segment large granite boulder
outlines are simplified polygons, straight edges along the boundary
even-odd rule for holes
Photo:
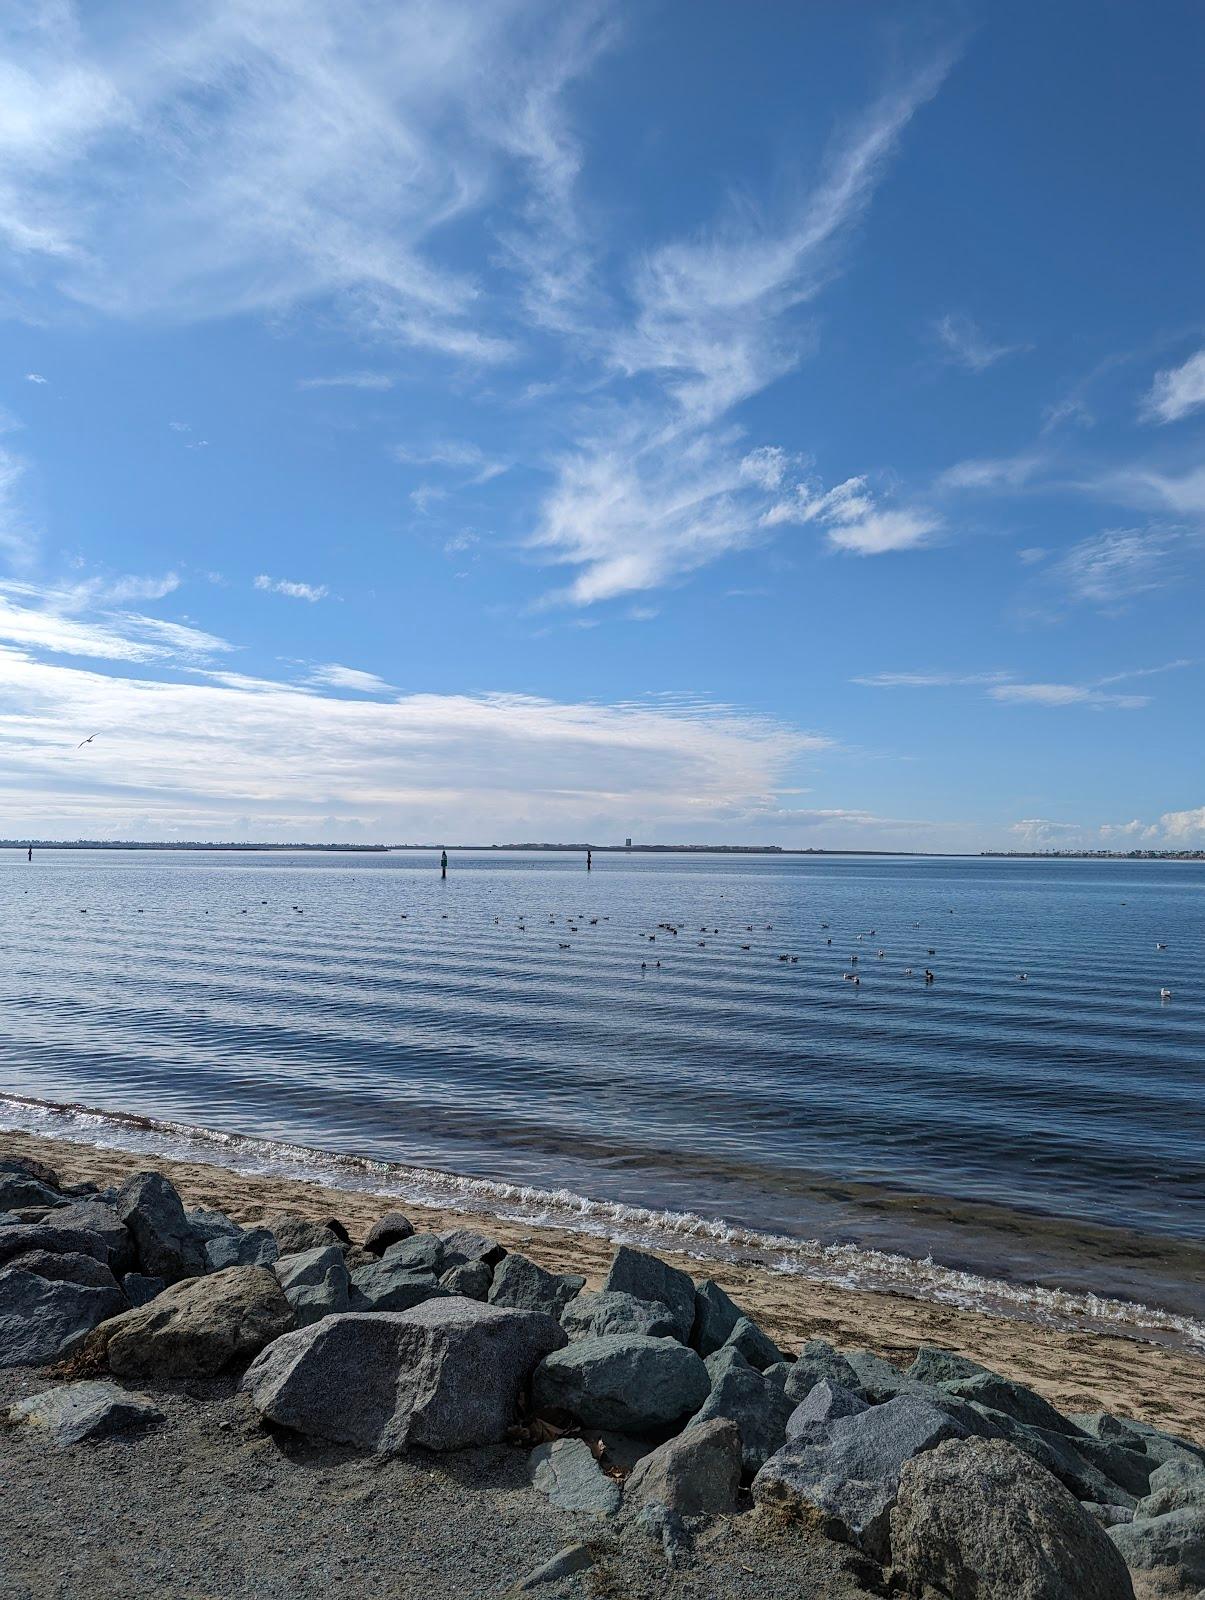
[[[473,1261],[459,1264],[445,1269],[438,1279],[440,1286],[452,1294],[459,1295],[481,1302],[487,1302],[492,1281],[492,1268],[483,1261]]]
[[[674,1337],[685,1343],[689,1339],[695,1318],[695,1285],[688,1274],[669,1266],[656,1257],[621,1245],[614,1256],[602,1288],[602,1292],[621,1292],[640,1300],[660,1302],[670,1310],[674,1319]]]
[[[135,1272],[125,1274],[121,1281],[121,1286],[131,1308],[147,1304],[165,1289],[166,1285],[163,1279]]]
[[[131,1175],[120,1188],[115,1205],[116,1213],[134,1240],[140,1268],[146,1275],[162,1277],[169,1285],[200,1274],[206,1269],[203,1241],[192,1231],[177,1191],[167,1178],[153,1170]]]
[[[944,1412],[913,1396],[901,1396],[861,1412],[831,1421],[822,1437],[803,1437],[789,1442],[764,1464],[753,1483],[753,1497],[760,1503],[781,1506],[833,1537],[852,1543],[882,1562],[887,1554],[889,1513],[895,1499],[903,1463],[946,1440],[964,1436],[960,1425]]]
[[[916,1356],[903,1375],[917,1382],[933,1386],[975,1377],[989,1371],[983,1365],[959,1354],[939,1347],[921,1346]]]
[[[695,1284],[695,1313],[689,1342],[705,1359],[726,1343],[733,1329],[744,1314],[740,1308],[714,1280],[704,1279]]]
[[[7,1416],[9,1423],[26,1425],[43,1430],[53,1445],[61,1449],[82,1441],[105,1437],[154,1424],[162,1420],[163,1414],[146,1396],[127,1392],[111,1382],[95,1381],[58,1386],[10,1406]]]
[[[332,1218],[320,1223],[292,1215],[272,1215],[261,1224],[276,1238],[279,1256],[299,1253],[331,1245],[342,1245],[349,1242],[346,1229]]]
[[[586,1294],[580,1293],[568,1301],[561,1313],[561,1324],[571,1341],[614,1334],[640,1334],[653,1337],[673,1337],[677,1322],[669,1308],[660,1302],[638,1300],[625,1293],[611,1292]]]
[[[64,1187],[58,1173],[48,1165],[32,1157],[22,1155],[11,1154],[0,1157],[0,1175],[31,1177],[53,1191],[61,1191]]]
[[[79,1229],[62,1229],[49,1224],[14,1224],[0,1226],[0,1266],[6,1265],[14,1257],[36,1251],[61,1254],[81,1254],[107,1265],[109,1261],[109,1247],[99,1235]]]
[[[0,1272],[0,1368],[45,1364],[69,1355],[96,1326],[126,1310],[127,1301],[116,1279],[104,1263],[88,1255],[34,1250],[10,1260]],[[31,1228],[22,1230],[34,1235],[42,1230]]]
[[[830,1423],[842,1418],[856,1415],[869,1409],[868,1403],[858,1395],[829,1379],[824,1379],[813,1387],[788,1417],[785,1432],[788,1439],[816,1437],[824,1432]]]
[[[530,1465],[533,1488],[546,1496],[551,1504],[563,1510],[605,1516],[612,1516],[619,1510],[622,1494],[620,1484],[604,1473],[586,1441],[578,1438],[563,1438],[538,1448],[531,1454]]]
[[[348,1308],[353,1312],[406,1311],[426,1301],[449,1296],[449,1290],[441,1286],[433,1272],[410,1267],[404,1259],[396,1259],[388,1253],[368,1266],[357,1268],[350,1276]]]
[[[209,1377],[248,1359],[293,1327],[293,1312],[272,1271],[259,1267],[233,1267],[205,1277],[173,1283],[145,1306],[129,1310],[96,1328],[86,1341],[85,1352],[119,1376]]]
[[[551,1273],[517,1252],[506,1254],[494,1269],[488,1296],[489,1303],[507,1307],[541,1312],[559,1320],[566,1305],[580,1292],[585,1280],[580,1275],[560,1275]]]
[[[394,1211],[385,1214],[374,1223],[365,1238],[363,1248],[374,1255],[382,1255],[388,1246],[414,1236],[415,1231],[414,1226],[404,1214]]]
[[[101,1239],[108,1250],[108,1265],[115,1275],[119,1277],[136,1269],[136,1249],[134,1240],[112,1204],[94,1199],[82,1199],[65,1204],[55,1211],[52,1226],[57,1229],[78,1230]]]
[[[550,1317],[446,1296],[401,1313],[333,1315],[275,1341],[249,1368],[242,1385],[264,1418],[302,1434],[390,1454],[413,1444],[436,1450],[458,1449],[500,1442],[515,1417],[520,1397],[535,1363],[562,1344],[566,1336]]]
[[[1147,1495],[1138,1501],[1135,1515],[1145,1518],[1153,1518],[1187,1506],[1205,1507],[1205,1465],[1182,1459],[1172,1459],[1155,1468],[1149,1478]]]
[[[1069,1413],[1068,1420],[1079,1430],[1103,1442],[1118,1442],[1128,1447],[1141,1449],[1155,1467],[1172,1460],[1194,1460],[1205,1465],[1205,1447],[1144,1422],[1118,1417],[1109,1413]]]
[[[803,1400],[813,1386],[824,1379],[829,1379],[854,1392],[861,1392],[859,1378],[849,1361],[830,1344],[820,1338],[807,1341],[786,1377],[785,1390],[789,1398],[797,1403]]]
[[[1153,1518],[1136,1518],[1130,1522],[1109,1527],[1107,1534],[1131,1571],[1143,1573],[1165,1593],[1195,1595],[1205,1587],[1205,1509],[1198,1505],[1187,1505]]]
[[[306,1326],[327,1315],[344,1312],[349,1309],[350,1280],[341,1248],[335,1244],[276,1259],[272,1269],[294,1313],[297,1327]]]
[[[426,1273],[437,1277],[446,1269],[444,1243],[438,1236],[430,1233],[419,1233],[387,1245],[381,1258],[393,1264],[395,1268]]]
[[[506,1256],[507,1250],[498,1240],[470,1229],[461,1228],[444,1231],[437,1236],[443,1248],[445,1267],[481,1262],[493,1269]]]
[[[890,1514],[891,1557],[916,1587],[925,1584],[955,1600],[1134,1600],[1130,1578],[1107,1533],[1052,1476],[1007,1442],[969,1439],[949,1441],[903,1464],[896,1503]]]
[[[230,1266],[253,1266],[271,1267],[279,1257],[279,1244],[274,1234],[266,1228],[258,1227],[247,1230],[236,1229],[233,1233],[218,1234],[205,1241],[204,1249],[207,1271],[218,1271]],[[328,1248],[340,1248],[336,1245]]]
[[[1075,1437],[1082,1432],[1037,1393],[1020,1384],[986,1370],[982,1370],[969,1376],[953,1379],[940,1385],[944,1392],[995,1412],[1002,1413],[1025,1425]]]
[[[760,1327],[748,1317],[741,1316],[731,1330],[722,1347],[738,1350],[753,1367],[760,1371],[782,1362],[782,1354]]]
[[[629,1507],[657,1503],[682,1516],[732,1513],[735,1509],[742,1471],[742,1446],[739,1428],[729,1419],[719,1417],[694,1425],[641,1458],[626,1482],[624,1500]]]
[[[584,1425],[643,1436],[661,1432],[693,1415],[708,1397],[710,1383],[706,1367],[698,1354],[671,1338],[655,1338],[639,1335],[610,1335],[582,1341],[551,1353],[539,1366],[533,1380],[533,1403],[541,1412],[566,1413]]]
[[[1080,1449],[1081,1445],[1101,1449],[1118,1472],[1122,1471],[1117,1461],[1131,1462],[1130,1453],[1083,1438],[1031,1425],[984,1406],[972,1405],[973,1421],[968,1430],[989,1438],[1003,1439],[1017,1447],[1050,1472],[1080,1500],[1134,1507],[1138,1496],[1100,1468]],[[1137,1487],[1139,1493],[1145,1493],[1148,1468],[1140,1465]],[[945,1405],[944,1401],[936,1398],[935,1403]]]
[[[687,1425],[692,1428],[717,1419],[728,1419],[737,1426],[741,1440],[743,1473],[750,1478],[785,1442],[787,1421],[793,1411],[793,1403],[781,1386],[751,1366],[736,1348],[722,1347],[707,1358],[705,1363],[711,1383],[711,1392]]]
[[[57,1189],[46,1184],[31,1174],[21,1171],[6,1171],[0,1167],[0,1209],[7,1211],[34,1209],[46,1210],[60,1207],[65,1203]]]

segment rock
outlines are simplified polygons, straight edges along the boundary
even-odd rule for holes
[[[1083,1432],[1104,1442],[1118,1442],[1133,1448],[1140,1448],[1154,1466],[1173,1460],[1194,1460],[1205,1465],[1205,1448],[1143,1422],[1120,1418],[1108,1413],[1099,1412],[1086,1414],[1070,1414],[1068,1420]]]
[[[695,1284],[695,1313],[689,1341],[692,1347],[706,1359],[726,1343],[733,1329],[744,1314],[721,1287],[712,1279],[705,1279]]]
[[[348,1311],[350,1279],[339,1245],[330,1245],[276,1259],[272,1269],[294,1313],[297,1327],[306,1326],[327,1315]]]
[[[815,1384],[824,1379],[829,1379],[854,1392],[860,1392],[859,1378],[849,1361],[824,1340],[814,1338],[806,1343],[786,1378],[785,1393],[796,1403],[800,1402]]]
[[[235,1238],[243,1231],[238,1224],[221,1212],[203,1208],[185,1211],[186,1219],[194,1235],[204,1243],[217,1238],[224,1237]]]
[[[1189,1506],[1205,1507],[1205,1467],[1190,1460],[1173,1458],[1157,1467],[1150,1475],[1147,1495],[1138,1502],[1136,1515],[1149,1519]]]
[[[123,1184],[117,1196],[116,1213],[134,1239],[140,1269],[148,1275],[162,1277],[170,1285],[205,1271],[203,1243],[192,1231],[175,1187],[160,1173],[148,1171],[133,1175]]]
[[[754,1368],[761,1370],[782,1360],[782,1354],[764,1332],[749,1318],[741,1316],[733,1327],[723,1347],[737,1349]]]
[[[1004,1413],[975,1405],[972,1410],[989,1426],[973,1430],[988,1436],[1007,1440],[1048,1470],[1080,1500],[1134,1506],[1136,1497],[1103,1472],[1079,1450],[1078,1445],[1094,1442],[1086,1439],[1073,1439],[1063,1434],[1023,1423]]]
[[[88,1255],[32,1251],[11,1261],[0,1273],[0,1367],[41,1365],[68,1355],[99,1324],[125,1310],[127,1302],[115,1278],[103,1263]]]
[[[785,1390],[786,1383],[793,1369],[795,1363],[787,1358],[774,1363],[763,1370],[763,1377],[774,1383],[781,1389]]]
[[[900,1396],[862,1412],[832,1421],[824,1438],[802,1438],[789,1442],[767,1461],[755,1478],[752,1493],[758,1503],[785,1506],[830,1535],[857,1545],[878,1560],[886,1560],[889,1512],[894,1502],[903,1463],[946,1440],[963,1436],[963,1429],[945,1413],[915,1396]]]
[[[106,1364],[118,1376],[209,1377],[238,1362],[246,1361],[293,1326],[293,1311],[271,1271],[261,1267],[233,1267],[202,1278],[172,1284],[148,1304],[123,1313],[93,1330],[85,1345],[85,1353]]]
[[[270,1231],[276,1239],[279,1256],[302,1253],[314,1249],[347,1242],[346,1230],[340,1224],[337,1230],[329,1223],[314,1222],[296,1216],[279,1215],[266,1218],[262,1226]]]
[[[541,1314],[485,1305],[448,1296],[401,1313],[333,1315],[275,1341],[249,1368],[242,1386],[265,1418],[302,1434],[390,1454],[413,1444],[436,1450],[458,1449],[500,1442],[514,1418],[518,1401],[534,1365],[566,1338],[556,1323]]]
[[[589,1568],[594,1564],[594,1556],[586,1544],[576,1543],[565,1547],[546,1562],[540,1565],[514,1586],[514,1592],[523,1593],[530,1592],[550,1583],[557,1582]]]
[[[738,1426],[729,1419],[717,1417],[689,1428],[641,1459],[625,1484],[624,1499],[630,1505],[657,1503],[681,1515],[729,1514],[735,1510],[742,1469],[742,1442]]]
[[[920,1383],[934,1386],[987,1373],[988,1369],[974,1361],[951,1351],[935,1347],[921,1346],[915,1358],[903,1375]]]
[[[348,1309],[355,1312],[406,1311],[428,1300],[450,1298],[448,1290],[441,1286],[433,1273],[410,1268],[406,1263],[393,1261],[387,1254],[372,1265],[357,1269],[350,1277]]]
[[[62,1190],[63,1186],[58,1173],[48,1165],[32,1157],[12,1154],[0,1157],[0,1176],[11,1175],[31,1177],[51,1190]]]
[[[908,1377],[895,1365],[873,1352],[862,1348],[845,1352],[845,1358],[854,1375],[854,1382],[837,1379],[875,1404],[879,1404],[902,1395],[928,1399],[934,1399],[932,1387]]]
[[[568,1301],[561,1313],[561,1323],[571,1341],[621,1333],[633,1333],[656,1337],[673,1336],[677,1321],[668,1307],[659,1302],[637,1300],[625,1292],[579,1294]]]
[[[454,1266],[443,1272],[438,1281],[448,1292],[484,1303],[488,1298],[492,1277],[492,1268],[483,1261],[472,1261]]]
[[[897,1501],[890,1517],[892,1557],[914,1585],[926,1584],[955,1600],[1134,1600],[1129,1576],[1108,1536],[1061,1485],[1008,1442],[970,1439],[949,1441],[903,1465]]]
[[[107,1265],[110,1251],[103,1239],[97,1235],[77,1229],[64,1229],[44,1224],[27,1225],[17,1224],[0,1228],[0,1267],[14,1257],[34,1250],[63,1254],[83,1254]]]
[[[46,1210],[62,1206],[65,1202],[57,1190],[45,1184],[30,1173],[0,1171],[0,1209],[14,1211],[26,1208],[39,1208]]]
[[[436,1277],[445,1270],[445,1256],[443,1242],[435,1234],[423,1233],[387,1246],[381,1258],[407,1270],[426,1272]]]
[[[101,1192],[96,1184],[86,1180],[69,1184],[59,1184],[59,1189],[63,1196],[71,1199],[82,1198],[96,1198]],[[110,1204],[115,1199],[116,1189],[109,1195],[104,1196]]]
[[[122,1221],[113,1205],[93,1199],[84,1199],[65,1204],[55,1212],[52,1227],[81,1231],[103,1240],[108,1252],[108,1265],[115,1275],[120,1277],[136,1268],[136,1249],[134,1240]]]
[[[712,1385],[710,1394],[686,1426],[690,1428],[724,1417],[738,1426],[742,1446],[743,1473],[751,1478],[767,1459],[785,1443],[787,1420],[793,1409],[793,1403],[778,1384],[752,1368],[736,1348],[722,1347],[704,1362]]]
[[[548,1497],[550,1503],[564,1510],[604,1516],[614,1515],[620,1507],[622,1492],[619,1484],[603,1472],[589,1446],[583,1439],[563,1438],[535,1449],[530,1459],[533,1487]]]
[[[412,1237],[415,1232],[414,1226],[404,1214],[395,1211],[386,1213],[373,1224],[364,1240],[364,1249],[378,1256],[390,1245]]]
[[[488,1297],[490,1303],[506,1307],[542,1312],[559,1320],[563,1309],[581,1289],[585,1279],[577,1275],[567,1276],[553,1274],[519,1254],[513,1252],[506,1255],[494,1270]]]
[[[546,1356],[533,1377],[533,1402],[539,1411],[566,1412],[585,1425],[641,1435],[659,1433],[697,1411],[711,1390],[707,1370],[698,1354],[671,1339],[634,1335],[609,1335],[579,1342]]]
[[[668,1307],[674,1317],[675,1337],[684,1342],[689,1339],[695,1316],[695,1290],[693,1281],[688,1274],[673,1268],[651,1255],[621,1245],[614,1256],[602,1288],[603,1292],[622,1292],[641,1300],[658,1302]]]
[[[1131,1571],[1156,1574],[1167,1579],[1166,1587],[1174,1583],[1183,1591],[1193,1592],[1205,1586],[1205,1510],[1199,1506],[1185,1506],[1150,1519],[1136,1517],[1131,1523],[1111,1526],[1106,1533]]]
[[[271,1267],[280,1255],[277,1237],[267,1228],[256,1228],[245,1231],[236,1229],[233,1234],[217,1234],[203,1244],[207,1269],[214,1271],[237,1265]]]
[[[635,1526],[660,1545],[668,1564],[672,1567],[678,1567],[690,1559],[691,1541],[689,1531],[680,1514],[656,1502],[649,1502],[640,1510]]]
[[[53,1444],[60,1449],[85,1440],[98,1438],[158,1423],[164,1415],[146,1396],[128,1393],[113,1383],[98,1381],[76,1383],[53,1388],[12,1405],[7,1414],[10,1424],[20,1423],[46,1430]]]
[[[131,1307],[137,1307],[147,1304],[166,1289],[164,1279],[134,1272],[126,1274],[121,1281],[121,1287]]]
[[[355,1244],[343,1247],[344,1262],[349,1274],[362,1267],[374,1264],[380,1258]]]
[[[869,1409],[867,1402],[850,1390],[828,1379],[824,1379],[810,1389],[807,1395],[791,1413],[786,1422],[785,1431],[786,1438],[814,1437],[831,1422],[843,1417],[856,1415]]]
[[[955,1379],[941,1385],[943,1391],[988,1409],[1002,1413],[1028,1425],[1071,1436],[1077,1435],[1081,1431],[1038,1394],[1020,1384],[984,1370],[967,1377]]]
[[[482,1261],[493,1269],[507,1253],[506,1248],[495,1239],[467,1229],[455,1229],[446,1231],[438,1235],[444,1250],[444,1259],[447,1267]]]
[[[1103,1528],[1130,1522],[1134,1520],[1134,1512],[1129,1508],[1089,1501],[1079,1502],[1084,1511]]]

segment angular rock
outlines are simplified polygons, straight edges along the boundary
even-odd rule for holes
[[[204,1243],[219,1237],[236,1237],[243,1231],[238,1224],[221,1212],[202,1208],[185,1211],[185,1216],[194,1235]]]
[[[782,1354],[760,1327],[749,1318],[742,1316],[736,1322],[722,1348],[737,1349],[754,1368],[762,1370],[781,1361]]]
[[[586,1570],[595,1564],[595,1556],[586,1544],[575,1543],[565,1547],[514,1585],[514,1593],[527,1593]]]
[[[774,1363],[764,1369],[762,1375],[768,1380],[776,1384],[780,1389],[784,1389],[795,1364],[791,1359],[785,1359]]]
[[[643,1506],[636,1519],[635,1526],[660,1545],[669,1566],[674,1569],[686,1562],[691,1555],[691,1538],[689,1529],[680,1514],[657,1502],[651,1501]]]
[[[533,1487],[548,1498],[551,1504],[563,1510],[605,1516],[614,1515],[619,1509],[622,1496],[620,1485],[602,1471],[588,1444],[583,1439],[565,1438],[537,1448],[529,1458]]]
[[[831,1422],[823,1439],[802,1438],[788,1443],[765,1463],[755,1479],[752,1492],[758,1503],[781,1505],[833,1536],[858,1546],[882,1562],[887,1555],[888,1515],[895,1499],[903,1463],[946,1440],[963,1436],[962,1428],[944,1412],[913,1396],[900,1396],[865,1411]]]
[[[935,1347],[921,1346],[914,1360],[906,1370],[905,1376],[923,1384],[935,1386],[987,1373],[988,1369],[975,1361],[951,1351]]]
[[[892,1363],[875,1353],[864,1349],[845,1351],[845,1357],[855,1376],[855,1381],[845,1384],[876,1404],[904,1395],[933,1399],[932,1387],[908,1377]]]
[[[602,1288],[603,1292],[622,1292],[640,1300],[660,1302],[669,1308],[674,1317],[675,1337],[684,1342],[689,1339],[695,1316],[695,1286],[688,1274],[671,1267],[654,1256],[621,1245],[615,1253]]]
[[[639,1335],[610,1335],[578,1342],[547,1356],[533,1377],[533,1402],[540,1411],[566,1412],[585,1425],[641,1435],[658,1433],[695,1413],[709,1395],[710,1383],[706,1367],[697,1353],[669,1338],[655,1338]]]
[[[1147,1495],[1138,1501],[1136,1515],[1147,1519],[1167,1514],[1171,1511],[1192,1506],[1205,1507],[1205,1467],[1193,1461],[1181,1459],[1173,1459],[1156,1467],[1150,1476]]]
[[[297,1327],[307,1326],[325,1316],[348,1311],[350,1280],[341,1249],[337,1244],[279,1258],[273,1264],[273,1272],[294,1312]]]
[[[637,1506],[655,1503],[684,1516],[732,1513],[735,1509],[742,1471],[742,1444],[738,1426],[728,1418],[714,1418],[691,1427],[642,1458],[626,1482],[624,1493],[626,1503]]]
[[[138,1307],[147,1304],[163,1291],[167,1287],[163,1279],[134,1272],[126,1274],[121,1281],[121,1287],[131,1307]]]
[[[411,1309],[429,1300],[450,1298],[449,1291],[441,1286],[433,1273],[410,1268],[405,1261],[397,1262],[386,1255],[372,1265],[357,1269],[350,1277],[348,1308],[354,1312],[399,1312]]]
[[[743,1473],[751,1478],[769,1457],[785,1443],[787,1420],[793,1411],[793,1403],[778,1384],[753,1368],[736,1349],[722,1347],[705,1361],[712,1386],[710,1394],[686,1426],[691,1428],[715,1419],[728,1419],[737,1425],[741,1439]]]
[[[69,1355],[96,1326],[126,1309],[126,1299],[113,1275],[103,1263],[90,1256],[33,1251],[11,1261],[0,1273],[0,1367],[42,1365]]]
[[[829,1379],[854,1392],[861,1392],[860,1379],[849,1361],[831,1345],[819,1338],[808,1340],[786,1377],[785,1392],[795,1403],[802,1401],[813,1386],[824,1379]]]
[[[7,1416],[11,1424],[24,1424],[45,1430],[51,1442],[60,1449],[85,1440],[105,1437],[154,1424],[162,1420],[163,1414],[147,1396],[126,1392],[111,1382],[95,1381],[58,1386],[10,1406]]]
[[[468,1229],[453,1229],[437,1235],[444,1249],[444,1260],[448,1267],[482,1261],[493,1269],[507,1253],[506,1248],[493,1238]]]
[[[971,1376],[952,1380],[941,1385],[943,1391],[988,1409],[1005,1414],[1024,1424],[1071,1436],[1077,1435],[1081,1431],[1038,1394],[1020,1384],[984,1370]]]
[[[1192,1593],[1205,1586],[1205,1508],[1189,1505],[1150,1519],[1136,1518],[1128,1524],[1111,1526],[1106,1533],[1131,1571],[1156,1574],[1168,1580],[1166,1587],[1176,1583],[1182,1591]]]
[[[472,1261],[454,1266],[444,1271],[439,1278],[440,1285],[452,1294],[457,1294],[484,1303],[488,1298],[492,1277],[492,1269],[485,1261]]]
[[[583,1277],[553,1274],[519,1254],[513,1252],[507,1254],[495,1267],[488,1297],[490,1303],[506,1307],[542,1312],[559,1320],[564,1308],[580,1290],[584,1282]]]
[[[203,1243],[193,1232],[187,1220],[179,1195],[169,1180],[160,1173],[148,1171],[132,1175],[120,1188],[116,1202],[116,1213],[134,1239],[140,1269],[148,1275],[162,1277],[169,1285],[198,1275],[206,1270]]]
[[[1141,1448],[1155,1466],[1174,1459],[1179,1460],[1193,1459],[1205,1464],[1205,1448],[1190,1441],[1144,1422],[1120,1418],[1108,1413],[1098,1412],[1085,1414],[1069,1414],[1068,1419],[1078,1429],[1104,1442],[1118,1442],[1133,1448]]]
[[[270,1270],[258,1267],[234,1267],[200,1278],[172,1284],[147,1305],[123,1313],[96,1328],[87,1339],[84,1350],[119,1376],[208,1377],[251,1357],[293,1327],[293,1311]]]
[[[407,1270],[426,1272],[437,1277],[445,1268],[445,1256],[443,1243],[438,1236],[424,1232],[387,1246],[381,1258]]]
[[[561,1323],[571,1341],[620,1333],[633,1333],[656,1337],[672,1336],[677,1323],[672,1312],[660,1302],[640,1301],[627,1294],[613,1292],[585,1294],[580,1293],[568,1302],[561,1313]]]
[[[565,1341],[558,1324],[542,1315],[447,1297],[401,1313],[335,1315],[277,1340],[249,1368],[242,1385],[261,1414],[277,1424],[303,1434],[389,1454],[414,1444],[437,1450],[457,1449],[500,1442],[514,1418],[518,1401],[534,1364]]]
[[[109,1248],[100,1236],[77,1229],[61,1229],[51,1225],[41,1224],[29,1225],[16,1224],[0,1228],[0,1267],[14,1257],[35,1250],[63,1254],[85,1254],[104,1264],[108,1264]]]
[[[82,1199],[63,1205],[54,1214],[52,1227],[81,1231],[103,1240],[108,1252],[108,1265],[115,1275],[120,1277],[136,1268],[136,1250],[134,1240],[118,1215],[115,1206],[95,1199]]]
[[[14,1154],[0,1157],[0,1175],[14,1175],[31,1177],[52,1190],[62,1190],[63,1186],[58,1173],[48,1165],[32,1157]]]
[[[928,1584],[952,1600],[1088,1600],[1134,1600],[1129,1576],[1105,1532],[1050,1475],[1007,1442],[972,1439],[947,1442],[903,1465],[897,1501],[890,1517],[891,1557],[915,1585]]]
[[[714,1280],[704,1279],[695,1284],[695,1313],[689,1343],[706,1359],[726,1343],[733,1329],[744,1314],[736,1304]]]
[[[301,1253],[313,1249],[346,1242],[346,1231],[341,1225],[336,1229],[329,1223],[315,1222],[299,1217],[287,1215],[276,1215],[266,1219],[261,1225],[270,1231],[276,1239],[279,1256]]]
[[[1078,1445],[1094,1443],[1088,1439],[1072,1438],[1062,1433],[1025,1424],[1006,1414],[975,1404],[972,1409],[988,1426],[974,1431],[1010,1442],[1051,1473],[1079,1499],[1134,1507],[1137,1497],[1103,1472],[1081,1452]]]
[[[279,1246],[276,1236],[266,1228],[255,1228],[244,1231],[237,1228],[233,1234],[222,1233],[211,1237],[203,1244],[208,1271],[216,1271],[231,1266],[241,1265],[271,1267],[279,1257]]]
[[[1086,1513],[1103,1528],[1130,1522],[1134,1520],[1134,1512],[1128,1508],[1089,1501],[1077,1502]]]
[[[370,1229],[364,1240],[364,1249],[379,1256],[390,1245],[412,1237],[415,1232],[414,1226],[404,1214],[394,1211],[387,1213],[377,1220]]]
[[[785,1430],[786,1438],[814,1437],[825,1429],[829,1423],[844,1417],[856,1415],[869,1409],[868,1403],[852,1391],[828,1379],[824,1379],[814,1386],[787,1419]]]
[[[63,1206],[64,1200],[57,1191],[30,1174],[19,1172],[6,1172],[0,1169],[0,1210],[13,1211],[30,1208],[39,1208],[46,1210]]]

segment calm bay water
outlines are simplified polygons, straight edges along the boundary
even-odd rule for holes
[[[1157,863],[599,855],[588,877],[581,856],[455,852],[444,884],[431,855],[42,852],[0,862],[0,1089],[37,1105],[0,1101],[0,1125],[66,1131],[47,1106],[68,1103],[286,1145],[441,1172],[468,1183],[529,1185],[580,1211],[580,1198],[696,1217],[736,1231],[901,1253],[1000,1278],[1121,1295],[1199,1315],[1205,1211],[1205,865]]]

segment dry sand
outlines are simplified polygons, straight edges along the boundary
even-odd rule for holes
[[[906,1364],[922,1343],[953,1349],[1035,1389],[1063,1412],[1102,1410],[1143,1420],[1205,1444],[1205,1358],[1121,1337],[1064,1331],[890,1294],[838,1288],[752,1266],[699,1261],[685,1254],[658,1251],[665,1259],[697,1276],[713,1276],[788,1352],[795,1353],[806,1338],[821,1337],[842,1348],[865,1347]],[[283,1212],[318,1220],[337,1216],[357,1240],[386,1209],[405,1209],[419,1230],[488,1226],[480,1214],[400,1203],[381,1197],[287,1179],[245,1175],[212,1165],[156,1158],[13,1132],[0,1132],[0,1154],[26,1154],[54,1166],[65,1182],[90,1180],[101,1186],[120,1183],[130,1173],[152,1167],[170,1176],[188,1206],[219,1209],[246,1226]],[[565,1230],[538,1228],[497,1219],[487,1229],[509,1248],[521,1250],[551,1270],[585,1273],[590,1288],[599,1286],[613,1249],[606,1240]]]

